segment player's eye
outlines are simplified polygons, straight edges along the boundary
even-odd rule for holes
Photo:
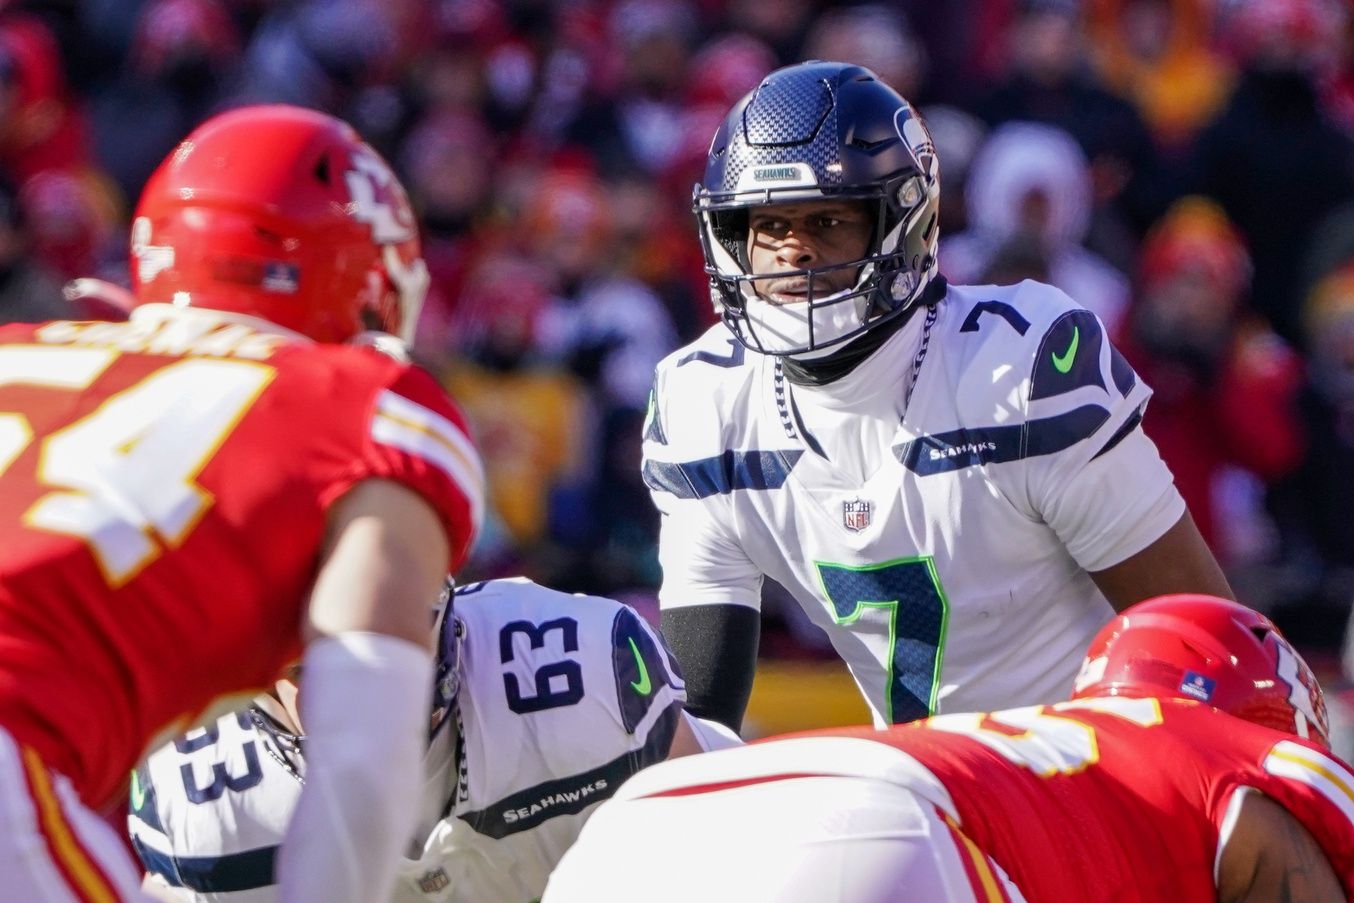
[[[788,230],[788,224],[783,220],[766,218],[764,219],[754,219],[751,225],[752,231],[767,233],[781,233]]]

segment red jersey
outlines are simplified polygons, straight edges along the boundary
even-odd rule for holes
[[[983,851],[1002,867],[1030,903],[1077,901],[1216,902],[1214,866],[1228,805],[1239,788],[1255,788],[1287,808],[1319,842],[1349,896],[1354,899],[1354,773],[1309,741],[1234,718],[1206,705],[1190,701],[1116,698],[1091,699],[984,714],[944,715],[882,731],[867,728],[820,731],[801,736],[865,739],[901,750],[911,759],[900,766],[874,757],[870,768],[828,770],[903,782],[946,812]],[[786,770],[807,771],[800,748],[792,760],[787,749]]]
[[[481,469],[459,413],[430,376],[369,349],[323,344],[260,330],[258,322],[158,307],[140,309],[129,323],[58,322],[0,328],[0,724],[75,784],[86,802],[99,807],[114,799],[135,762],[154,740],[267,685],[300,653],[299,629],[323,541],[327,508],[357,482],[375,477],[404,484],[424,498],[441,517],[456,567],[468,549],[482,505]]]

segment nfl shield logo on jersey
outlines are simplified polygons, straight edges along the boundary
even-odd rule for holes
[[[417,881],[419,888],[426,894],[434,894],[450,886],[450,880],[445,870],[441,867],[424,873]]]
[[[843,523],[846,529],[853,532],[859,532],[869,526],[871,522],[873,505],[870,501],[858,498],[851,500],[843,501]]]

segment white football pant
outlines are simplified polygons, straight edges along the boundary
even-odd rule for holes
[[[551,878],[541,903],[747,903],[904,903],[1023,903],[1023,898],[998,866],[953,826],[932,804],[898,785],[868,778],[835,776],[777,776],[703,785],[706,789],[677,789],[651,796],[612,799],[598,808]]]
[[[151,900],[140,891],[141,873],[132,860],[126,845],[111,826],[81,802],[68,779],[51,772],[31,749],[21,748],[7,731],[0,727],[0,899],[36,903],[147,903]]]

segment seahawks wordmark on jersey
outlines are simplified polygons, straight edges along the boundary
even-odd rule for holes
[[[783,584],[829,637],[859,684],[877,723],[903,722],[941,710],[982,710],[1058,700],[1068,693],[1085,647],[1113,611],[1087,574],[1121,562],[1159,538],[1185,511],[1170,474],[1138,424],[1151,392],[1107,340],[1099,320],[1054,288],[1028,281],[1015,286],[951,287],[937,307],[909,401],[909,381],[927,326],[922,310],[852,373],[829,386],[797,387],[785,381],[775,358],[746,351],[721,324],[660,363],[645,433],[643,475],[664,518],[660,547],[664,608],[712,604],[759,605],[763,574]]]
[[[428,903],[526,903],[539,897],[552,870],[596,804],[611,795],[625,778],[668,755],[685,696],[684,685],[660,636],[631,609],[608,599],[555,592],[521,578],[458,587],[453,610],[458,623],[460,684],[452,730],[439,731],[429,746],[426,811],[409,859],[402,861],[395,900]],[[277,900],[272,874],[276,851],[304,782],[304,763],[291,740],[263,712],[253,709],[223,718],[155,752],[134,776],[129,825],[132,841],[148,871],[189,900],[252,903]]]

